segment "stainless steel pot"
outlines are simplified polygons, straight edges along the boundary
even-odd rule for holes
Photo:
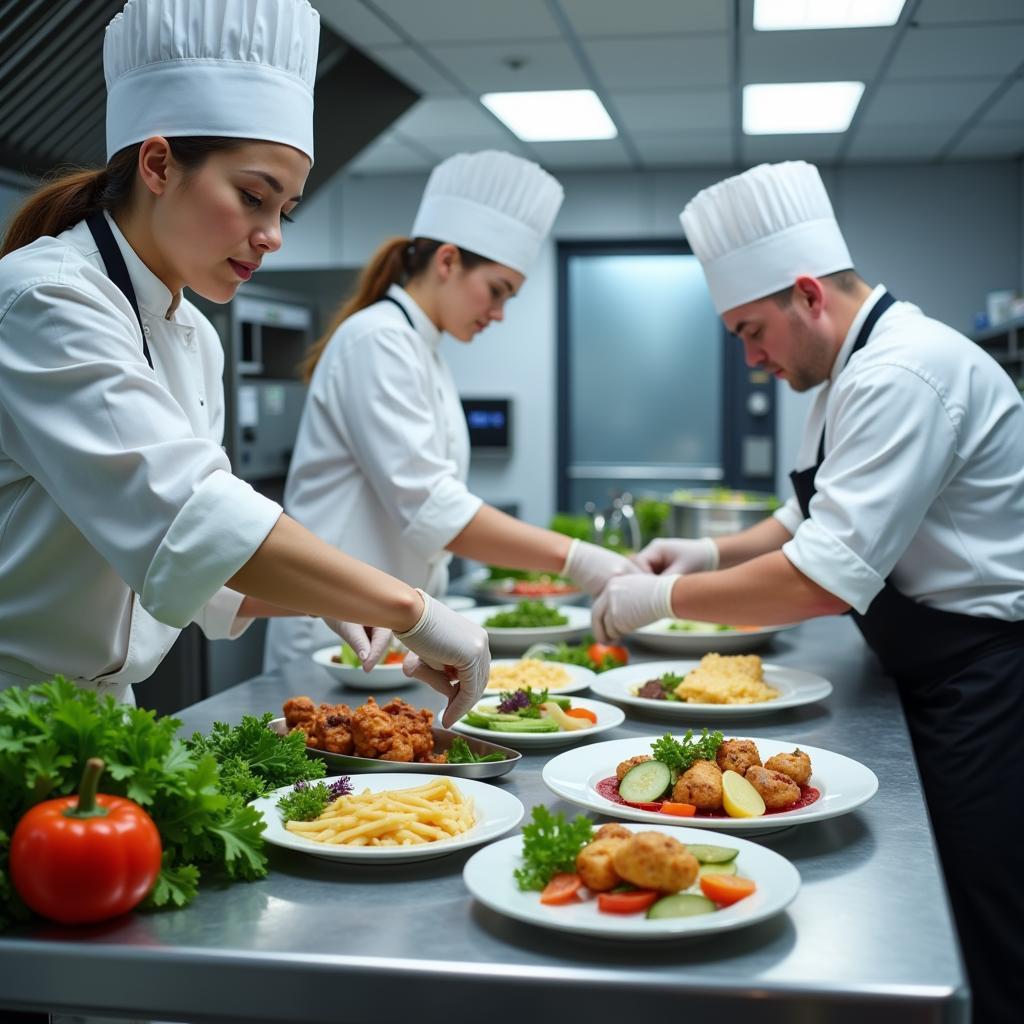
[[[768,516],[779,504],[773,495],[750,492],[734,493],[730,496],[711,491],[688,491],[684,493],[677,492],[671,496],[671,536],[683,538],[697,538],[707,536],[719,536],[740,531],[756,524]]]

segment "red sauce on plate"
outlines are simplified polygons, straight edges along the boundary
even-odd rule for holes
[[[617,778],[613,776],[602,780],[595,785],[595,789],[602,797],[619,804],[656,812],[660,810],[661,801],[649,803],[635,803],[624,800],[619,794]],[[821,796],[820,790],[810,785],[800,785],[801,797],[789,806],[775,810],[766,810],[765,816],[773,814],[786,813],[804,808],[816,802]],[[704,811],[698,810],[693,817],[708,818],[727,818],[730,816],[724,811]]]

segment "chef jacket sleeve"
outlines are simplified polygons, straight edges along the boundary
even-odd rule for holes
[[[196,437],[184,412],[144,361],[136,322],[127,301],[104,276],[94,280],[45,280],[28,284],[0,313],[0,444],[5,452],[42,485],[66,516],[139,596],[143,605],[157,620],[179,628],[189,623],[261,544],[281,514],[281,508],[232,475],[224,451],[213,441]]]
[[[199,611],[193,621],[199,626],[206,638],[211,640],[236,639],[244,633],[254,620],[249,617],[238,618],[237,614],[245,595],[226,587],[221,587]]]
[[[911,368],[886,362],[860,370],[850,381],[837,380],[827,441],[828,453],[816,476],[816,493],[809,506],[809,516],[781,550],[798,570],[861,613],[865,612],[915,535],[930,507],[963,462],[957,447],[961,411],[947,407],[938,384]]]
[[[346,410],[343,438],[381,502],[397,522],[404,542],[423,559],[432,558],[463,530],[483,504],[460,480],[455,462],[438,453],[436,437],[445,427],[435,419],[430,392],[431,383],[420,339],[399,328],[378,328],[370,335],[359,335],[346,339],[345,357],[332,365],[333,391]]]
[[[774,517],[791,535],[795,535],[803,521],[803,516],[796,498],[791,496],[784,504],[773,513]]]

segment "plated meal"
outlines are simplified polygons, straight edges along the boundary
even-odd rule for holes
[[[442,776],[415,774],[378,774],[357,779],[350,792],[341,792],[312,820],[282,820],[282,807],[286,812],[295,787],[285,787],[252,803],[266,821],[265,840],[274,845],[330,860],[402,862],[443,856],[467,847],[490,841],[517,826],[523,816],[523,806],[515,796],[491,785],[470,779],[453,780]],[[337,785],[342,779],[329,777],[321,784],[328,788]]]
[[[595,642],[592,636],[584,636],[579,643],[571,644],[563,642],[558,644],[536,643],[525,652],[524,657],[583,667],[595,673],[600,673],[624,666],[629,662],[629,651],[622,645]]]
[[[705,729],[703,735],[665,736],[650,743],[637,739],[599,742],[562,753],[544,765],[543,782],[561,798],[604,814],[641,822],[665,821],[667,816],[685,818],[688,826],[762,832],[840,815],[862,805],[876,793],[879,781],[871,770],[854,760],[817,747],[763,738],[724,738],[721,732],[709,733]]]
[[[827,698],[832,692],[832,683],[818,675],[798,669],[763,663],[758,655],[723,655],[711,652],[698,661],[668,661],[641,663],[606,672],[596,678],[591,687],[598,695],[615,702],[675,717],[691,718],[698,716],[721,718],[745,717],[808,704]]]
[[[526,599],[539,599],[552,604],[570,603],[581,599],[586,596],[574,583],[556,575],[534,572],[499,569],[492,567],[489,576],[478,583],[475,589],[479,596],[488,600],[503,603],[517,602]]]
[[[497,692],[522,688],[544,689],[561,694],[576,692],[587,688],[596,676],[593,671],[578,666],[550,664],[541,659],[524,657],[520,659],[497,659],[492,661],[486,691]]]
[[[528,687],[500,692],[498,696],[481,701],[455,725],[455,730],[476,736],[497,738],[513,747],[530,747],[568,745],[604,732],[621,724],[625,716],[621,709],[605,703],[576,697],[554,696],[547,689],[539,690]]]
[[[732,654],[755,650],[766,645],[779,634],[795,628],[795,624],[772,626],[733,626],[689,620],[669,619],[665,618],[643,627],[631,634],[631,638],[644,647],[670,654],[701,654],[712,651]]]
[[[582,815],[568,823],[562,814],[535,807],[522,835],[498,842],[475,854],[464,868],[464,881],[476,899],[497,912],[533,924],[564,931],[613,937],[662,938],[722,931],[755,923],[783,910],[798,892],[800,881],[796,869],[778,854],[743,840],[664,824],[644,829],[608,823],[595,831],[593,823]]]
[[[580,638],[590,630],[590,609],[565,604],[556,608],[537,601],[524,601],[511,608],[507,606],[489,606],[473,608],[461,613],[467,618],[483,627],[487,633],[492,651],[512,653],[521,652],[533,644],[540,642],[556,643]]]
[[[393,647],[369,673],[364,671],[354,651],[345,642],[320,649],[312,655],[313,660],[349,687],[369,691],[390,690],[415,684],[416,680],[406,676],[403,671],[402,664],[406,651],[402,648]]]

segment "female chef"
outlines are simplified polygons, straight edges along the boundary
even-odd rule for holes
[[[149,677],[184,626],[195,620],[210,637],[236,636],[254,614],[306,614],[366,622],[397,631],[412,652],[405,668],[449,697],[448,722],[470,705],[486,682],[488,658],[484,633],[415,589],[328,546],[234,476],[220,445],[223,424],[222,351],[213,327],[181,294],[186,285],[213,301],[226,302],[281,241],[281,223],[298,203],[312,159],[313,91],[320,19],[305,0],[223,0],[218,18],[198,18],[189,6],[158,0],[131,0],[107,28],[103,56],[108,89],[106,169],[59,178],[28,199],[6,234],[0,266],[0,685],[26,684],[59,672],[103,692],[130,699],[130,685]]]
[[[726,327],[743,341],[748,364],[773,373],[799,392],[821,385],[809,417],[793,482],[795,497],[773,517],[742,533],[717,539],[711,565],[705,543],[685,540],[655,541],[638,557],[653,572],[613,581],[595,605],[595,628],[608,636],[623,634],[665,614],[725,622],[782,623],[851,610],[860,631],[900,690],[966,961],[977,1022],[1018,1021],[1024,1000],[1024,949],[1019,936],[1024,907],[1019,843],[1020,797],[1016,768],[1024,729],[1024,461],[1024,404],[1010,377],[976,343],[858,277],[816,168],[800,162],[760,166],[699,193],[682,213],[682,223]],[[979,864],[978,836],[1000,831]]]
[[[326,541],[433,594],[444,594],[450,553],[507,566],[566,574],[595,594],[613,573],[636,571],[627,560],[604,549],[522,523],[486,505],[466,489],[470,442],[455,384],[439,349],[443,332],[467,344],[493,321],[502,319],[506,302],[517,293],[561,206],[563,192],[557,181],[535,164],[501,151],[456,155],[436,167],[429,178],[410,236],[384,243],[364,271],[358,287],[306,361],[311,383],[285,491],[286,511]],[[327,629],[313,620],[276,620],[269,625],[265,667],[271,668],[322,645]]]

